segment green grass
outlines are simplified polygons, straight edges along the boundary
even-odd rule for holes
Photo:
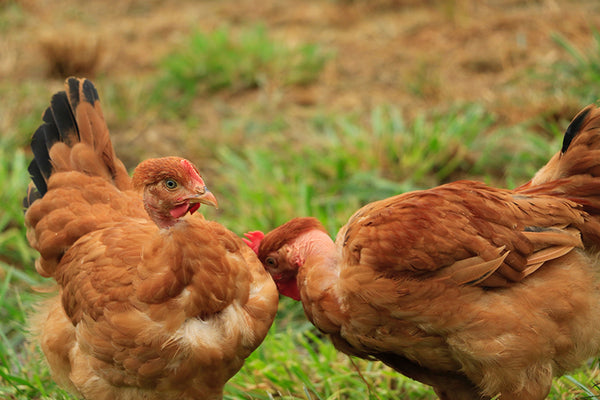
[[[479,146],[493,119],[479,107],[469,106],[453,110],[443,115],[421,115],[407,123],[397,108],[387,106],[374,109],[368,119],[362,123],[352,116],[316,116],[301,126],[291,127],[284,125],[271,134],[254,137],[243,146],[221,146],[218,153],[218,164],[227,166],[215,181],[226,183],[223,192],[231,194],[221,217],[233,220],[232,230],[240,231],[252,227],[275,227],[295,215],[311,215],[317,217],[334,233],[350,215],[352,211],[369,202],[403,192],[440,183],[471,168],[478,156],[470,148]],[[234,215],[248,215],[249,221],[235,220]]]
[[[153,98],[162,105],[165,97],[171,98],[167,110],[180,116],[196,95],[204,95],[225,89],[234,92],[260,87],[270,84],[280,86],[312,84],[317,80],[329,56],[319,45],[309,43],[291,47],[271,38],[261,24],[235,34],[225,27],[207,33],[195,32],[183,46],[162,60],[160,67],[162,76],[155,88]]]
[[[9,153],[1,144],[2,140],[0,139],[0,158],[7,161],[0,163],[0,182],[12,189],[0,191],[0,201],[4,208],[0,212],[0,243],[2,243],[2,257],[7,261],[17,263],[23,265],[31,262],[32,258],[32,252],[25,237],[25,233],[22,200],[26,191],[27,184],[23,177],[28,177],[27,167],[27,163],[24,152],[19,150]]]
[[[31,288],[41,285],[41,279],[30,273],[26,273],[0,261],[0,275],[2,279],[2,285],[0,289],[0,318],[2,325],[0,332],[0,398],[7,399],[67,399],[72,398],[52,382],[47,366],[43,361],[41,350],[26,340],[26,316],[31,312],[33,303],[40,300],[41,295],[34,292]]]
[[[552,70],[550,80],[553,90],[560,95],[568,94],[580,100],[584,103],[592,103],[600,100],[600,94],[598,90],[600,83],[600,32],[594,28],[592,35],[592,47],[583,51],[578,48],[564,37],[558,34],[553,35],[553,39],[561,48],[567,52],[570,57],[570,61],[561,61],[554,64]]]
[[[282,317],[277,318],[266,342],[248,358],[244,369],[250,372],[238,374],[226,386],[227,400],[246,398],[261,399],[283,398],[288,399],[394,399],[399,398],[422,399],[433,398],[433,391],[409,380],[398,380],[394,372],[380,364],[357,360],[350,362],[348,357],[338,352],[309,324],[282,322]],[[285,302],[288,307],[295,307],[291,303]],[[292,353],[288,352],[290,348],[297,349]]]

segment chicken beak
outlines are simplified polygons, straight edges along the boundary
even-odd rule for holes
[[[214,207],[218,209],[218,203],[216,197],[208,190],[206,186],[196,188],[196,194],[189,198],[189,203],[192,204],[197,203],[209,205]]]

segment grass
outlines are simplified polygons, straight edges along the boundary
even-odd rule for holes
[[[32,291],[32,287],[40,285],[41,279],[32,274],[25,272],[0,261],[0,275],[2,279],[2,285],[0,289],[0,317],[3,322],[0,334],[0,397],[4,399],[67,399],[72,398],[52,382],[47,366],[42,362],[43,356],[40,349],[26,341],[26,317],[31,311],[32,305],[40,299],[40,295]]]
[[[348,358],[334,349],[326,338],[321,337],[312,326],[305,324],[290,326],[289,322],[282,327],[281,318],[277,318],[267,342],[248,358],[245,369],[252,373],[239,374],[228,383],[226,390],[229,394],[225,398],[230,400],[243,398],[264,399],[280,398],[291,399],[305,398],[310,399],[389,399],[402,398],[419,399],[432,398],[433,393],[431,389],[424,390],[420,385],[408,380],[398,381],[394,372],[379,364],[358,360],[353,363],[348,363]],[[289,353],[290,348],[298,349],[293,353]]]
[[[160,66],[162,76],[155,88],[153,97],[160,104],[165,96],[171,99],[169,110],[181,114],[197,94],[208,94],[225,89],[234,92],[275,84],[279,86],[296,85],[306,85],[316,82],[329,56],[318,45],[309,43],[293,47],[285,46],[270,37],[263,25],[257,25],[236,35],[232,34],[229,28],[223,27],[208,33],[194,32],[186,44],[163,59]]]
[[[253,115],[224,117],[222,134],[206,162],[214,173],[209,185],[219,198],[222,209],[217,216],[208,214],[237,233],[253,229],[267,230],[294,216],[311,215],[318,217],[333,235],[354,210],[364,203],[405,191],[422,188],[465,177],[476,177],[496,185],[511,187],[524,182],[559,148],[564,125],[548,126],[549,133],[540,134],[529,124],[505,127],[491,111],[476,105],[466,104],[440,112],[434,110],[407,118],[401,108],[390,105],[377,105],[364,114],[342,114],[323,110],[310,114],[300,122],[287,116]],[[10,135],[0,140],[0,179],[2,208],[0,218],[0,396],[7,399],[71,399],[52,382],[39,349],[27,342],[26,316],[41,296],[32,289],[45,283],[33,270],[34,253],[26,244],[20,202],[28,182],[27,156],[22,147],[40,121],[41,108],[49,101],[51,93],[22,84],[5,105],[10,108],[0,123]],[[402,377],[380,363],[352,360],[340,353],[306,321],[300,303],[282,299],[278,316],[263,345],[250,356],[244,368],[226,386],[226,399],[435,399],[432,390]],[[303,48],[298,52],[276,46],[262,27],[235,38],[226,28],[207,34],[196,33],[188,44],[160,67],[155,75],[129,86],[109,84],[106,78],[97,82],[107,115],[113,114],[119,125],[133,124],[132,119],[144,119],[144,104],[137,94],[153,90],[152,83],[159,74],[162,78],[164,101],[177,108],[182,97],[189,101],[199,94],[223,89],[243,90],[264,84],[266,76],[275,76],[287,84],[306,84],[316,80],[324,62],[318,46]],[[598,396],[598,364],[594,362],[556,381],[549,399],[570,399],[579,396]],[[248,57],[248,70],[236,61]],[[0,94],[9,91],[10,87],[0,87]],[[592,68],[584,62],[580,68]]]
[[[570,61],[562,61],[554,64],[552,76],[558,78],[548,82],[553,82],[553,89],[562,94],[562,88],[568,88],[568,93],[586,103],[597,102],[600,98],[597,88],[600,83],[600,31],[594,29],[592,33],[592,48],[585,51],[579,49],[560,34],[553,34],[554,41],[564,50],[568,53],[571,58]]]
[[[27,162],[23,151],[17,150],[10,154],[8,150],[0,146],[0,157],[6,161],[0,164],[0,181],[12,189],[0,192],[0,201],[4,206],[2,211],[0,211],[0,241],[2,244],[2,254],[0,257],[9,262],[17,263],[23,265],[32,261],[32,252],[25,237],[24,220],[21,201],[26,190],[27,184],[21,177],[27,176]]]
[[[477,156],[471,150],[491,126],[492,120],[479,107],[469,106],[452,111],[444,115],[419,116],[409,123],[405,122],[399,110],[390,106],[374,108],[367,122],[358,121],[352,116],[317,116],[292,132],[285,127],[276,135],[266,135],[253,139],[252,143],[238,148],[231,146],[220,146],[218,164],[227,165],[226,174],[216,179],[227,184],[223,191],[231,194],[229,207],[234,230],[247,230],[232,217],[239,213],[250,216],[251,227],[275,227],[294,215],[315,215],[334,233],[349,216],[349,212],[369,202],[432,184],[438,184],[471,168]],[[230,213],[226,208],[222,217],[229,219]]]

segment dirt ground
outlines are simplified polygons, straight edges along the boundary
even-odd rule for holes
[[[571,114],[581,107],[566,96],[549,96],[547,88],[552,83],[530,77],[532,71],[541,71],[569,55],[552,40],[552,34],[560,34],[584,52],[592,43],[592,31],[600,26],[600,4],[597,0],[581,1],[549,0],[526,1],[512,0],[428,0],[317,0],[295,1],[273,0],[176,0],[128,0],[110,3],[98,0],[84,2],[37,0],[18,0],[22,13],[4,11],[9,25],[0,39],[0,80],[11,81],[25,79],[56,83],[63,79],[47,76],[48,66],[44,61],[42,48],[47,41],[68,42],[82,52],[98,52],[95,74],[121,81],[134,80],[141,75],[155,72],[159,60],[196,30],[207,31],[227,25],[232,31],[263,23],[272,37],[290,44],[315,42],[336,54],[328,63],[318,82],[307,87],[266,87],[259,90],[217,94],[234,109],[240,109],[265,97],[281,112],[301,114],[311,110],[352,111],[368,110],[375,104],[390,103],[403,108],[409,115],[415,111],[466,101],[481,102],[510,122],[517,122],[543,111],[553,113],[568,109]],[[0,7],[10,7],[11,1],[0,0]]]

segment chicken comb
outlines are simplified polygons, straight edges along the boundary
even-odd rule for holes
[[[244,233],[245,238],[241,238],[258,256],[259,246],[260,244],[265,235],[264,234],[263,232],[259,231],[254,231],[250,232]]]
[[[189,161],[185,159],[181,159],[181,164],[185,171],[196,181],[201,185],[205,185],[203,180],[199,174],[199,173],[196,167]]]

